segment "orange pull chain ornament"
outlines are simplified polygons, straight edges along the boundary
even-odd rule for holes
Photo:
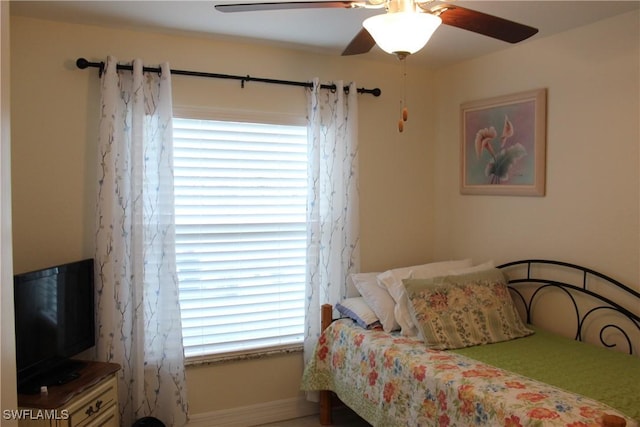
[[[401,106],[402,106],[401,111],[401,117],[398,122],[398,130],[401,134],[404,129],[404,122],[406,122],[408,118],[408,109],[406,106],[406,56],[397,56],[402,62],[402,98],[400,102]]]
[[[403,132],[404,128],[404,122],[406,122],[408,118],[408,111],[407,107],[403,107],[402,110],[402,116],[400,120],[399,118],[398,124],[398,128],[399,132]]]

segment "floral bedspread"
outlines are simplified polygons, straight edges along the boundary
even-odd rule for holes
[[[333,390],[349,406],[374,426],[473,426],[478,425],[515,427],[520,426],[563,426],[572,427],[601,426],[601,417],[606,413],[621,416],[627,420],[627,427],[637,427],[638,423],[604,404],[451,352],[427,349],[420,340],[386,333],[382,331],[366,331],[349,320],[337,320],[321,335],[313,358],[305,369],[302,386],[303,390]]]

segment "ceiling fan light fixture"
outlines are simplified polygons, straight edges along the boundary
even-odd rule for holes
[[[374,16],[366,19],[363,23],[364,28],[370,33],[378,46],[386,52],[393,54],[412,54],[423,48],[441,23],[441,18],[433,14],[416,12],[394,12]]]

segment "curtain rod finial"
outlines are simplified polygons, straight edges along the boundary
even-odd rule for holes
[[[89,67],[89,62],[84,58],[78,58],[76,62],[76,66],[80,69],[85,69]]]
[[[99,77],[102,77],[102,75],[104,71],[105,63],[103,62],[98,63],[94,62],[90,62],[84,58],[78,58],[76,61],[76,66],[80,69],[85,69],[90,67],[94,67],[99,69]]]

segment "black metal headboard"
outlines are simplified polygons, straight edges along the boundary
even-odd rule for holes
[[[533,323],[533,311],[538,301],[547,291],[557,290],[569,297],[574,309],[576,323],[575,340],[585,341],[586,328],[595,328],[599,336],[600,344],[606,347],[616,347],[620,341],[626,341],[629,355],[640,352],[640,292],[636,291],[608,276],[588,268],[564,262],[547,260],[532,259],[506,263],[498,266],[507,276],[510,289],[515,297],[516,302],[524,311],[527,323]],[[612,334],[621,339],[612,339]]]

